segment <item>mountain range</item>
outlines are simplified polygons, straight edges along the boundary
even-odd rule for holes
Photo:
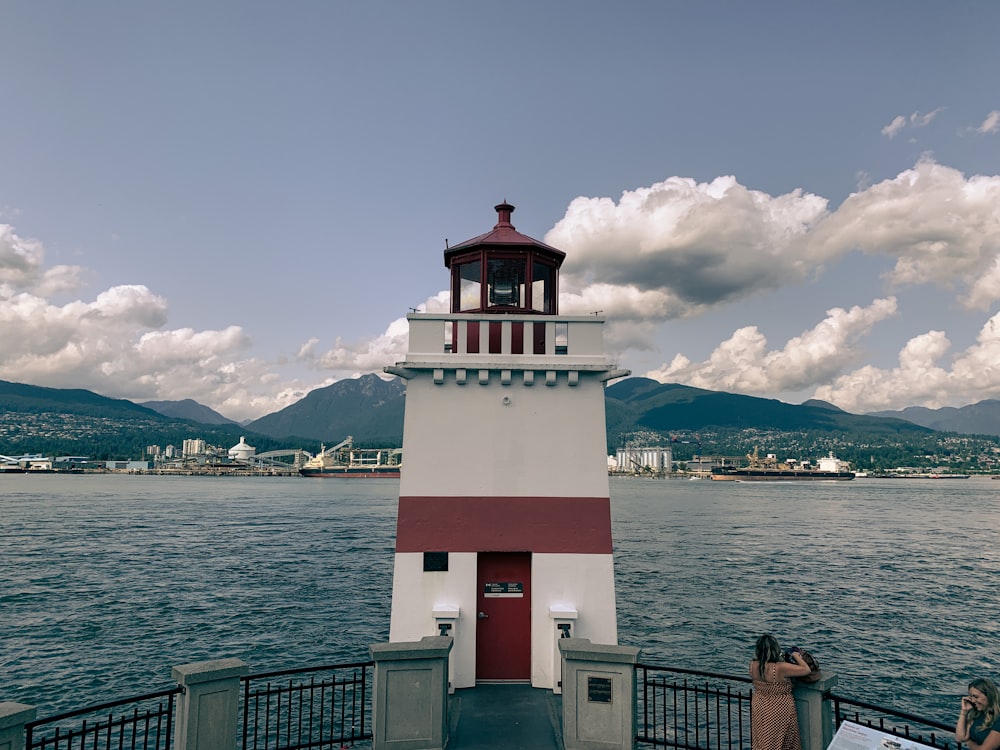
[[[0,381],[0,453],[37,450],[43,433],[66,452],[95,453],[82,448],[98,436],[108,455],[127,449],[131,455],[150,443],[178,442],[187,437],[201,437],[220,446],[244,436],[260,450],[282,447],[300,447],[313,452],[322,441],[329,445],[351,434],[358,446],[399,446],[402,438],[405,383],[397,378],[387,379],[371,374],[316,389],[295,404],[241,426],[196,401],[152,401],[138,404],[122,399],[110,399],[82,389],[56,389]],[[813,449],[824,439],[832,446],[849,442],[919,442],[935,431],[1000,436],[1000,401],[990,400],[960,408],[928,409],[916,406],[896,412],[854,415],[823,401],[812,400],[796,405],[775,400],[707,390],[635,377],[619,381],[606,388],[606,404],[609,453],[629,441],[697,443],[714,439],[718,449],[743,450],[749,440],[760,441],[763,433],[810,435],[811,446],[799,445],[802,450]],[[748,432],[754,434],[734,444],[734,434]],[[104,420],[86,427],[83,419]],[[115,448],[115,431],[123,444]]]

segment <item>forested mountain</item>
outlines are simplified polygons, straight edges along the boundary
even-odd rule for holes
[[[871,412],[871,416],[900,418],[936,430],[971,434],[1000,435],[1000,400],[989,399],[959,408],[951,407],[944,407],[937,409],[930,409],[923,407],[908,407],[900,411],[891,411]]]
[[[212,409],[191,399],[185,399],[176,401],[152,401],[142,402],[140,405],[153,410],[165,416],[208,424],[225,424],[232,425],[239,424],[225,417]]]
[[[282,443],[270,437],[253,433],[233,423],[209,424],[171,418],[127,400],[108,398],[83,389],[57,389],[0,381],[0,454],[9,455],[40,453],[51,456],[70,455],[86,456],[95,460],[144,458],[147,446],[153,445],[181,447],[185,439],[200,438],[213,445],[229,449],[243,436],[261,452],[282,447]],[[304,440],[303,448],[309,449],[312,445]]]
[[[775,453],[781,458],[814,459],[831,452],[860,468],[914,465],[987,466],[1000,451],[1000,438],[942,432],[893,416],[855,415],[816,399],[797,405],[774,400],[713,391],[636,377],[618,381],[606,389],[608,453],[628,444],[650,446],[670,444],[679,460],[698,455],[742,456],[755,450]],[[315,390],[295,404],[243,426],[228,422],[217,424],[172,418],[126,400],[110,399],[82,390],[44,388],[0,381],[0,453],[12,454],[33,452],[86,455],[96,458],[140,458],[146,445],[180,445],[185,438],[200,438],[220,447],[233,446],[242,434],[260,452],[276,448],[299,448],[315,453],[322,441],[329,445],[352,435],[357,446],[401,446],[405,382],[368,375]],[[984,411],[1000,402],[983,402]]]
[[[354,379],[346,379],[312,391],[299,401],[281,410],[246,424],[247,429],[278,438],[294,435],[332,443],[352,434],[356,445],[387,446],[399,446],[402,439],[405,383],[397,378],[385,380],[373,373]]]

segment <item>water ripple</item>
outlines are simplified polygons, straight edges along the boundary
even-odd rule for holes
[[[254,672],[366,658],[368,645],[387,639],[398,483],[391,480],[325,481],[150,477],[22,477],[0,477],[0,667],[7,680],[1,699],[39,705],[41,715],[168,686],[173,665],[230,656],[245,659]],[[807,647],[841,680],[836,692],[950,722],[954,700],[970,677],[1000,672],[994,646],[1000,626],[993,583],[1000,572],[1000,482],[975,480],[768,484],[618,480],[611,482],[620,642],[643,647],[643,661],[743,675],[757,634],[772,631],[786,644]]]

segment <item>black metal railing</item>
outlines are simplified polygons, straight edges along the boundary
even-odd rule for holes
[[[750,747],[750,731],[751,679],[690,670],[636,664],[637,692],[637,742],[658,746],[699,750],[737,750]]]
[[[954,740],[953,726],[873,704],[853,700],[827,692],[823,698],[833,703],[834,728],[839,728],[844,721],[848,721],[929,746],[946,750],[958,750],[961,744]],[[941,736],[941,732],[951,737]]]
[[[339,748],[349,743],[353,746],[367,746],[371,740],[372,690],[373,661],[254,674],[241,678],[243,689],[241,733],[238,746],[246,750],[300,750],[308,748]]]
[[[184,691],[182,686],[175,687],[161,691],[100,704],[28,722],[25,726],[25,750],[73,750],[77,748],[100,748],[104,750],[171,750],[175,709],[175,696]],[[132,705],[131,711],[117,712],[110,710]]]

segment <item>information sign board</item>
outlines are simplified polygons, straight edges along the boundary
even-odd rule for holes
[[[932,747],[913,740],[851,722],[845,720],[840,726],[827,750],[924,750]]]

